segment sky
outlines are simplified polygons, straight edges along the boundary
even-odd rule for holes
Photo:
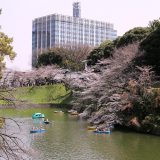
[[[17,55],[14,61],[10,62],[7,59],[7,67],[12,69],[19,70],[30,70],[31,68],[32,41],[32,22],[35,18],[55,13],[72,16],[72,5],[75,0],[0,0],[0,8],[2,8],[2,14],[0,17],[0,23],[1,27],[0,31],[5,32],[8,36],[13,38],[13,44],[12,44]],[[119,36],[123,35],[127,31],[135,27],[143,27],[147,26],[149,22],[160,17],[160,10],[159,8],[160,4],[160,0],[79,0],[81,3],[81,17],[84,18],[102,21],[113,23],[114,27],[117,31],[117,35]]]

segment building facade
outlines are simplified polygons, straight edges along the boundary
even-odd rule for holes
[[[34,19],[32,23],[32,64],[34,67],[38,57],[38,54],[40,54],[45,50],[50,48],[57,47],[72,45],[86,45],[93,46],[93,47],[98,45],[103,41],[108,39],[109,40],[114,40],[117,36],[117,32],[114,28],[113,24],[109,23],[92,20],[81,18],[81,11],[80,4],[79,2],[75,2],[74,4],[73,2],[73,17],[71,16],[67,16],[58,14],[54,14]]]

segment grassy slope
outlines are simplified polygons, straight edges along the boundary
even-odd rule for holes
[[[20,87],[16,89],[13,93],[14,97],[19,100],[29,102],[27,103],[42,104],[49,103],[56,104],[63,103],[70,95],[70,90],[66,90],[65,86],[62,84],[56,84],[54,85],[37,86],[31,87]],[[4,104],[5,103],[1,101],[0,104]]]

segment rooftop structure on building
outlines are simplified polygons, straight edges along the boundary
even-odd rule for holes
[[[55,47],[68,46],[82,45],[86,45],[94,47],[99,45],[99,44],[105,40],[112,40],[116,39],[117,35],[117,31],[114,29],[114,25],[112,23],[104,22],[82,18],[81,17],[81,9],[80,2],[74,2],[73,5],[73,16],[68,16],[57,14],[53,14],[38,18],[34,19],[32,23],[32,66],[35,66],[37,61],[38,56],[44,51]]]
[[[74,2],[73,5],[73,17],[81,18],[81,11],[80,2]]]

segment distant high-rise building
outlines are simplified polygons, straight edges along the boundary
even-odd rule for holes
[[[73,5],[73,18],[72,16],[68,16],[57,14],[48,15],[46,16],[34,19],[32,23],[32,66],[35,66],[38,57],[44,50],[49,49],[54,47],[80,45],[85,45],[94,46],[92,47],[99,45],[102,41],[107,40],[112,40],[116,39],[117,35],[117,31],[115,30],[114,29],[114,25],[110,23],[93,20],[86,19],[84,18],[80,18],[81,16],[80,2],[74,2]]]

